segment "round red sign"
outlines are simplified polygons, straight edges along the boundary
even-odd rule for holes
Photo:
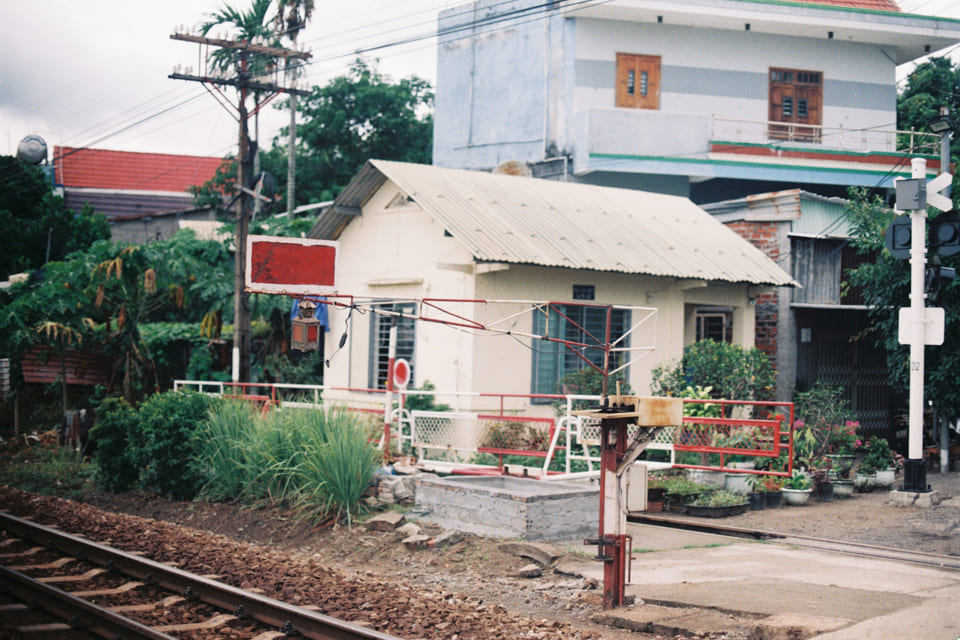
[[[393,381],[396,386],[401,387],[406,387],[410,381],[411,370],[409,362],[405,359],[400,358],[395,360],[393,370]]]

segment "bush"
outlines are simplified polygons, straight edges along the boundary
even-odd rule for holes
[[[122,398],[111,397],[103,400],[97,409],[97,419],[89,434],[90,440],[95,443],[94,460],[98,471],[97,476],[98,485],[105,490],[113,492],[125,491],[136,485],[139,479],[139,468],[129,449],[129,435],[137,426],[137,411]]]
[[[775,372],[767,355],[755,348],[745,349],[738,345],[708,339],[695,342],[687,346],[680,361],[668,367],[657,367],[652,370],[653,379],[651,388],[654,395],[681,396],[688,387],[712,387],[712,397],[734,400],[765,400],[774,397]]]
[[[140,406],[136,430],[130,434],[130,454],[140,471],[140,486],[177,499],[190,499],[196,496],[201,486],[202,477],[192,464],[192,432],[205,419],[211,403],[210,396],[191,391],[168,391],[151,396]]]
[[[841,388],[818,384],[808,391],[796,393],[794,398],[795,434],[795,444],[797,458],[806,462],[828,454],[839,453],[852,454],[858,442],[856,430],[859,425]]]

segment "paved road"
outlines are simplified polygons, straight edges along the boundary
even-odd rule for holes
[[[635,548],[646,552],[635,554],[627,593],[644,602],[601,615],[601,622],[642,631],[666,634],[728,631],[732,636],[762,640],[817,638],[825,640],[905,639],[916,640],[960,640],[960,570],[925,566],[902,561],[848,555],[826,550],[803,548],[783,542],[754,542],[646,525],[630,524]],[[602,569],[596,564],[583,570],[602,581]]]

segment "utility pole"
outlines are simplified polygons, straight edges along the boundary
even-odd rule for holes
[[[167,76],[172,79],[200,82],[233,115],[239,124],[237,183],[238,199],[235,228],[234,325],[232,364],[232,382],[248,382],[250,378],[250,356],[251,323],[248,295],[245,289],[246,242],[249,219],[249,196],[254,194],[249,183],[252,177],[252,159],[247,120],[280,93],[306,95],[310,93],[282,86],[274,82],[265,82],[248,77],[248,64],[250,55],[261,55],[285,60],[310,58],[312,54],[281,48],[253,44],[245,40],[235,41],[174,32],[170,39],[196,43],[202,47],[215,47],[235,50],[240,58],[236,77],[228,78],[211,75],[204,68],[199,75],[193,75],[189,68],[185,74],[177,71]],[[237,105],[233,105],[220,89],[226,86],[236,87],[239,95]],[[247,110],[247,98],[253,92],[267,96],[256,103],[252,111]],[[201,56],[205,65],[208,57]]]

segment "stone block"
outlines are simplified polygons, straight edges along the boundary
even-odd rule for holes
[[[889,493],[889,501],[895,505],[900,506],[910,506],[928,508],[936,505],[942,500],[939,491],[919,492],[895,490]]]
[[[366,521],[365,528],[372,531],[394,531],[398,526],[404,522],[405,518],[402,513],[395,511],[387,511],[373,517]]]

